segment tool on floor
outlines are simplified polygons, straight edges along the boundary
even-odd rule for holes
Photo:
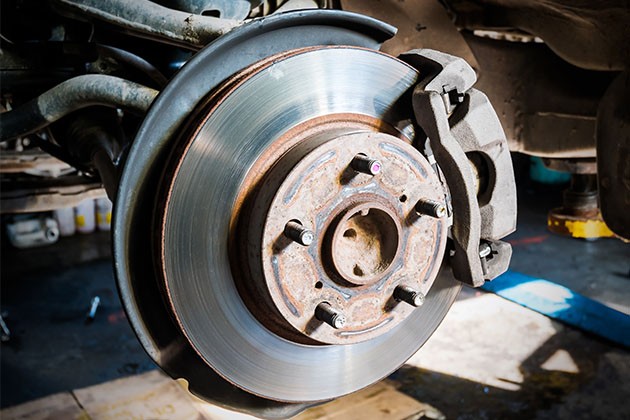
[[[96,296],[92,298],[90,305],[90,309],[87,315],[87,320],[88,322],[92,322],[94,320],[96,312],[100,304],[100,300],[99,296]]]

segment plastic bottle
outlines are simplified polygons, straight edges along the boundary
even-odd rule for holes
[[[75,208],[71,207],[64,208],[53,210],[54,219],[57,221],[60,235],[64,237],[73,235],[76,233],[76,229],[74,213],[74,209]]]
[[[111,227],[112,207],[112,202],[107,198],[100,198],[96,200],[96,223],[99,230],[104,231],[110,231]]]
[[[74,208],[75,222],[76,226],[76,230],[81,233],[90,233],[94,232],[95,228],[95,206],[94,199],[86,199],[80,203]]]

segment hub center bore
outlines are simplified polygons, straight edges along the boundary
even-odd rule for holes
[[[331,255],[334,266],[339,275],[345,280],[355,285],[366,285],[375,283],[388,273],[398,252],[400,243],[400,226],[397,215],[389,209],[377,203],[365,203],[353,206],[344,211],[332,234]]]

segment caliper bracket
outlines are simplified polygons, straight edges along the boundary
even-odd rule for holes
[[[514,176],[506,138],[497,116],[486,96],[471,87],[476,81],[476,73],[463,59],[433,50],[421,49],[402,54],[399,58],[418,69],[422,77],[413,93],[413,107],[416,121],[427,136],[436,160],[444,174],[452,199],[453,222],[452,235],[454,250],[450,261],[455,277],[464,283],[477,287],[505,272],[509,266],[512,250],[509,244],[499,240],[516,229],[516,196]]]

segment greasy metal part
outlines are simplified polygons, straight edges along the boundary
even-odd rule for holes
[[[543,39],[546,44],[557,54],[569,63],[582,68],[600,71],[622,70],[627,69],[630,62],[630,11],[627,0],[576,1],[570,0],[447,0],[446,2],[456,18],[455,22],[461,27],[472,30],[479,29],[496,29],[516,28]]]
[[[493,105],[505,131],[510,151],[551,158],[595,158],[595,138],[596,116],[601,98],[614,77],[614,73],[588,71],[573,66],[554,54],[545,44],[504,42],[483,38],[464,33],[464,37],[477,58],[480,69],[475,87],[486,94]]]
[[[410,50],[421,48],[438,50],[456,56],[461,57],[477,71],[479,66],[473,53],[462,35],[453,22],[446,9],[437,1],[415,0],[340,0],[342,9],[381,19],[399,28],[397,35],[385,42],[381,50],[393,56],[397,56]]]
[[[414,91],[413,105],[417,121],[428,137],[437,162],[443,171],[452,196],[457,198],[453,201],[453,239],[455,251],[452,260],[454,273],[458,279],[474,286],[479,286],[507,269],[512,254],[508,244],[497,245],[495,249],[504,251],[493,256],[492,269],[484,269],[484,263],[479,257],[479,247],[481,239],[496,241],[515,230],[516,221],[516,197],[513,172],[506,139],[497,116],[484,94],[470,88],[476,79],[473,71],[464,61],[455,57],[429,50],[415,50],[400,57],[416,67],[422,66],[430,70]],[[480,152],[487,165],[490,180],[484,191],[475,182],[475,171],[479,172],[480,168],[473,169],[469,155]],[[465,102],[456,107],[450,100],[444,101],[444,96],[454,90],[458,93],[467,93]],[[447,112],[453,112],[449,122]]]
[[[322,125],[311,130],[288,152],[284,153],[261,183],[260,188],[252,198],[251,211],[245,213],[239,237],[248,238],[245,245],[236,243],[235,247],[243,250],[233,266],[241,267],[249,260],[248,269],[241,273],[240,290],[251,312],[267,327],[285,338],[306,343],[351,344],[375,338],[394,328],[411,314],[411,308],[389,301],[394,288],[403,281],[428,295],[443,255],[446,241],[446,220],[417,217],[413,210],[414,200],[407,197],[429,197],[434,200],[444,200],[445,192],[427,160],[407,142],[390,135],[362,131],[347,122],[345,127]],[[287,219],[299,220],[313,229],[316,239],[310,248],[298,247],[277,237]],[[349,318],[341,332],[321,327],[311,319],[314,309],[322,300],[332,303]],[[348,166],[359,150],[382,162],[388,169],[375,177],[357,173]],[[371,68],[375,65],[369,55],[346,49],[344,54]],[[325,62],[334,58],[335,51],[322,51],[310,53]],[[330,82],[348,95],[357,95],[338,83]],[[271,164],[275,159],[266,154],[258,160]],[[276,58],[274,68],[285,71]],[[287,138],[296,139],[296,135],[288,134]]]
[[[217,404],[264,417],[289,417],[304,409],[305,404],[287,404],[258,397],[233,386],[202,361],[172,321],[155,280],[151,250],[144,246],[151,237],[152,226],[148,216],[155,208],[154,200],[157,194],[155,181],[163,171],[165,159],[172,147],[181,124],[207,93],[229,76],[263,58],[287,50],[315,45],[354,45],[377,50],[380,43],[393,34],[393,28],[372,19],[342,12],[321,10],[275,15],[243,25],[220,38],[190,60],[155,101],[132,146],[124,171],[114,211],[113,230],[113,250],[116,261],[115,268],[122,299],[129,319],[144,347],[152,358],[172,377],[185,377],[192,392]],[[446,274],[439,278],[433,288],[434,301],[425,312],[430,315],[425,322],[437,324],[458,291],[457,283]],[[414,339],[420,346],[428,335],[421,332]]]
[[[167,8],[148,0],[110,0],[106,1],[96,0],[48,0],[58,12],[78,18],[99,21],[114,25],[136,36],[153,39],[191,49],[199,49],[243,23],[237,21],[193,14]]]
[[[593,174],[572,174],[569,188],[563,192],[563,206],[570,214],[593,215],[598,212],[597,187],[597,176]]]
[[[45,92],[36,98],[16,108],[11,111],[0,113],[0,141],[7,141],[36,132],[76,110],[95,105],[124,108],[137,113],[144,114],[159,92],[133,82],[116,77],[104,75],[82,75],[67,80]]]
[[[630,95],[630,72],[623,72],[617,76],[602,99],[598,113],[597,124],[597,159],[599,198],[602,216],[609,228],[617,235],[630,241],[630,185],[630,107],[627,102]]]

